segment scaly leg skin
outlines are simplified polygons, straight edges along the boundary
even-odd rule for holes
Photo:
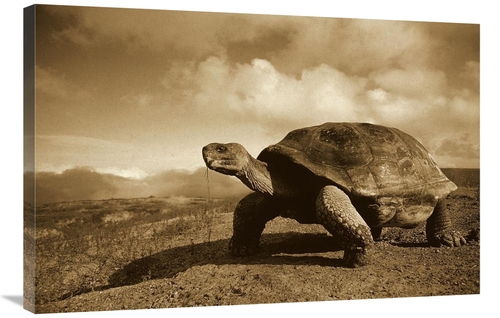
[[[357,267],[369,264],[369,252],[373,247],[374,243],[370,228],[359,214],[352,204],[348,196],[341,190],[334,186],[326,186],[319,193],[316,204],[318,220],[332,235],[342,241],[344,248],[344,262],[347,267]]]
[[[274,206],[271,198],[262,194],[256,192],[248,195],[241,200],[235,208],[233,222],[233,235],[229,243],[229,252],[234,256],[247,256],[257,253],[261,235],[266,223],[278,216],[279,211]]]
[[[464,245],[467,243],[466,239],[457,231],[453,230],[451,220],[448,212],[446,208],[446,200],[441,198],[438,202],[433,212],[427,221],[426,226],[426,233],[428,241],[432,246],[437,246],[445,245],[450,247],[454,247]]]

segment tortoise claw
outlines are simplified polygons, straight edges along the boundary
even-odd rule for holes
[[[440,246],[440,245],[444,245],[450,247],[458,247],[464,245],[468,244],[467,243],[466,239],[462,236],[460,232],[456,231],[450,231],[445,233],[437,235],[436,234],[435,240],[433,245]]]

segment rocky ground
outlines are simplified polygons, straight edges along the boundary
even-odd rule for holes
[[[101,272],[84,274],[101,278],[86,288],[74,289],[69,294],[64,286],[41,276],[39,280],[50,280],[39,282],[36,311],[42,313],[59,312],[181,307],[344,300],[446,295],[480,294],[479,195],[477,188],[461,188],[454,193],[449,203],[455,227],[469,238],[468,244],[459,248],[429,247],[426,242],[424,226],[409,230],[393,228],[385,229],[382,238],[375,246],[374,261],[371,265],[353,269],[343,267],[341,261],[343,253],[336,245],[334,239],[322,227],[314,225],[301,225],[292,220],[280,218],[271,221],[265,229],[261,243],[261,252],[253,257],[233,258],[226,251],[232,228],[232,212],[218,214],[209,227],[195,227],[169,239],[168,245],[149,255],[136,258],[120,265],[105,262],[92,270]],[[72,275],[78,275],[79,271],[75,270]]]

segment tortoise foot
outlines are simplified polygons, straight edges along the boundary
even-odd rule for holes
[[[431,245],[438,247],[440,246],[457,247],[468,244],[467,243],[467,242],[460,232],[454,230],[450,230],[445,232],[437,234],[436,234],[429,240]]]
[[[370,262],[370,250],[371,249],[358,247],[358,248],[351,249],[347,249],[344,251],[344,255],[343,260],[346,267],[355,268],[368,265]]]
[[[259,244],[258,240],[257,242],[250,240],[246,240],[238,239],[233,236],[230,241],[229,243],[228,250],[229,248],[229,253],[234,256],[249,256],[257,253],[259,248]]]

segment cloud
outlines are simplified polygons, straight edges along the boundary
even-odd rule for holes
[[[337,69],[325,64],[303,70],[298,77],[278,71],[268,60],[254,59],[251,63],[233,64],[222,58],[211,57],[199,63],[181,63],[165,76],[164,82],[168,94],[177,98],[177,102],[204,118],[214,119],[214,125],[228,126],[228,119],[237,124],[244,123],[248,125],[254,123],[255,129],[263,129],[276,136],[276,140],[286,132],[285,128],[278,130],[279,126],[291,128],[317,124],[327,121],[350,121],[373,122],[399,128],[413,134],[419,139],[442,135],[477,131],[479,126],[479,96],[470,90],[454,90],[449,88],[446,74],[439,70],[422,68],[390,69],[370,73],[365,77],[346,74]]]
[[[201,166],[200,148],[208,142],[241,142],[254,156],[266,146],[280,140],[289,130],[330,121],[362,121],[397,127],[415,136],[434,154],[444,141],[468,132],[479,145],[479,57],[478,28],[464,25],[371,20],[197,13],[144,10],[124,10],[49,6],[46,10],[40,32],[51,37],[40,52],[40,89],[65,97],[56,103],[51,99],[37,99],[40,106],[37,115],[38,132],[47,135],[82,135],[112,142],[106,144],[94,140],[52,139],[53,142],[38,143],[37,170],[61,171],[76,166],[92,166],[95,171],[138,177],[157,175],[160,171],[183,168],[192,170]],[[71,87],[81,87],[92,93],[92,99],[74,102]],[[452,164],[452,158],[441,156]],[[62,49],[54,52],[54,45]]]
[[[175,170],[165,171],[144,180],[157,193],[154,195],[163,196],[209,197],[229,197],[240,196],[251,191],[238,180],[234,177],[222,175],[211,171],[207,172],[206,168],[200,168],[193,172],[189,172],[184,170]]]
[[[480,66],[478,61],[475,61],[471,60],[466,62],[462,72],[463,77],[470,78],[479,83]]]
[[[375,70],[390,68],[405,68],[411,65],[418,67],[426,64],[427,60],[435,46],[422,24],[398,21],[390,21],[351,19],[300,18],[295,20],[288,26],[292,30],[289,37],[290,41],[286,49],[276,53],[270,61],[279,69],[289,72],[299,73],[302,69],[317,66],[319,61],[350,74],[365,75]]]
[[[410,69],[391,69],[384,71],[376,71],[371,73],[370,78],[378,88],[379,88],[396,95],[403,96],[421,98],[429,96],[438,96],[444,94],[447,90],[447,81],[445,73],[443,71],[418,68],[412,68]]]
[[[136,167],[132,168],[123,168],[113,167],[110,167],[106,168],[98,168],[94,170],[97,172],[103,174],[111,174],[122,177],[132,179],[143,179],[149,176],[149,174],[140,169]]]
[[[33,203],[31,199],[36,194],[36,204],[42,204],[56,202],[82,200],[98,200],[114,198],[133,198],[153,196],[160,197],[203,197],[220,198],[241,197],[250,192],[238,179],[201,168],[194,171],[180,170],[167,170],[156,174],[148,175],[141,171],[114,168],[104,169],[95,169],[88,167],[77,167],[58,172],[26,172],[24,185],[25,197],[28,202]],[[462,134],[459,138],[453,137],[442,140],[433,154],[446,167],[466,166],[479,159],[479,145],[472,135]],[[32,181],[34,177],[36,187],[34,192]],[[455,161],[457,157],[462,158],[460,162]]]
[[[94,172],[88,168],[74,168],[63,172],[59,174],[48,172],[40,172],[35,174],[36,194],[36,204],[42,204],[50,202],[69,201],[88,199],[100,199],[112,197],[119,189],[116,184],[120,177],[109,175],[104,175]]]
[[[69,42],[80,46],[93,47],[118,43],[131,52],[149,50],[160,52],[166,56],[182,60],[203,60],[209,56],[228,57],[230,61],[248,62],[254,58],[268,59],[278,70],[288,74],[300,74],[303,69],[315,67],[321,64],[326,64],[350,74],[364,75],[378,69],[413,66],[417,67],[427,65],[428,60],[440,47],[441,43],[431,38],[424,23],[393,21],[304,17],[292,16],[250,15],[158,10],[140,10],[79,7],[50,6],[44,8],[51,18],[71,20],[62,27],[50,31],[51,37],[59,42]],[[242,45],[247,50],[241,51]]]
[[[206,169],[202,168],[192,172],[181,170],[175,170],[167,171],[140,179],[124,177],[109,173],[98,172],[89,167],[79,167],[66,170],[61,173],[47,172],[39,172],[34,175],[32,171],[25,173],[25,194],[29,202],[34,203],[28,198],[33,198],[34,192],[29,182],[35,175],[36,189],[36,204],[42,204],[54,202],[81,200],[99,200],[113,198],[132,198],[153,196],[162,197],[180,196],[191,197],[207,197],[218,198],[239,197],[251,191],[235,178],[211,172],[207,175]]]
[[[453,157],[460,157],[466,159],[479,159],[479,146],[476,142],[471,140],[470,134],[464,134],[458,139],[447,139],[443,140],[436,152],[437,155],[443,155]]]
[[[474,136],[468,133],[464,133],[464,134],[457,136],[450,137],[443,139],[435,151],[435,155],[447,167],[474,167],[474,163],[479,161],[480,155],[479,136]]]
[[[164,83],[168,96],[176,96],[176,102],[205,120],[210,120],[214,126],[236,132],[245,145],[260,141],[252,138],[244,130],[264,131],[268,138],[261,138],[260,149],[268,145],[261,141],[276,143],[291,129],[318,124],[328,121],[347,121],[370,122],[398,128],[411,134],[423,143],[431,153],[435,152],[444,138],[452,139],[464,133],[478,136],[479,118],[479,95],[472,89],[458,89],[450,87],[447,75],[442,70],[425,68],[390,68],[371,72],[365,76],[350,75],[325,64],[305,69],[298,76],[281,72],[268,60],[255,59],[248,63],[231,63],[224,58],[213,56],[199,63],[180,63],[165,76]],[[466,162],[457,157],[455,163],[449,158],[442,158],[437,154],[438,161],[453,167],[460,161],[469,167],[478,165],[480,160]],[[478,63],[467,62],[463,75],[473,79],[478,70]],[[237,125],[240,129],[230,129],[231,125]],[[478,146],[480,140],[474,139]]]
[[[206,112],[208,116],[216,112],[217,116],[238,118],[244,121],[261,121],[261,123],[280,122],[292,122],[296,124],[313,123],[327,119],[340,121],[345,120],[354,120],[357,116],[356,98],[364,92],[366,79],[348,76],[343,73],[324,64],[314,68],[304,70],[299,78],[279,72],[269,61],[261,59],[254,59],[248,64],[232,64],[223,58],[211,57],[198,64],[190,63],[180,64],[168,73],[163,81],[168,93],[176,97],[182,103],[196,112]]]
[[[137,109],[142,110],[148,110],[151,106],[151,105],[155,98],[155,96],[151,94],[143,93],[145,94],[139,94],[135,95],[131,94],[127,94],[121,97],[121,100],[125,102],[135,106]]]
[[[99,169],[104,169],[109,168],[110,161],[116,165],[120,165],[116,169],[133,169],[129,163],[144,156],[138,153],[140,149],[129,143],[112,141],[99,138],[95,138],[69,135],[36,135],[36,157],[37,161],[36,166],[37,171],[60,171],[61,167],[90,166]]]
[[[447,77],[440,70],[422,69],[390,69],[370,73],[365,77],[347,74],[325,64],[303,70],[299,77],[281,72],[268,60],[255,59],[248,63],[233,63],[222,57],[212,56],[200,62],[178,62],[164,76],[162,82],[164,91],[157,94],[126,95],[121,101],[132,104],[142,112],[127,126],[122,126],[113,133],[120,134],[124,127],[138,137],[127,142],[118,142],[94,138],[71,136],[37,136],[38,170],[60,171],[68,167],[85,165],[92,166],[96,171],[109,172],[127,177],[135,176],[139,178],[165,169],[180,168],[192,169],[202,165],[199,153],[202,146],[213,141],[234,141],[243,143],[255,155],[262,148],[281,139],[291,129],[318,124],[328,121],[350,121],[371,122],[399,128],[415,136],[433,153],[441,140],[466,132],[473,134],[479,128],[479,97],[472,89],[453,90],[448,87]],[[469,63],[467,75],[477,71],[475,63]]]
[[[67,83],[62,76],[58,76],[52,72],[46,70],[39,66],[37,66],[35,71],[36,77],[36,86],[37,92],[46,93],[57,96],[64,97],[68,97],[69,90],[67,88]]]
[[[164,52],[168,48],[169,54],[180,57],[188,55],[191,59],[210,54],[223,53],[224,49],[220,45],[219,34],[225,27],[232,16],[223,14],[210,14],[198,12],[191,12],[160,10],[136,10],[115,8],[76,7],[54,6],[48,6],[41,9],[52,18],[70,20],[70,23],[65,23],[63,27],[51,30],[51,37],[58,42],[66,42],[89,48],[94,48],[112,43],[123,45],[130,52],[147,49]]]
[[[39,94],[45,94],[50,97],[55,98],[71,99],[74,100],[80,98],[90,99],[91,95],[80,87],[74,84],[66,78],[64,74],[61,74],[53,70],[44,68],[37,64],[35,71],[36,79],[36,92]]]
[[[465,81],[464,85],[465,87],[469,87],[473,92],[478,93],[479,93],[480,76],[480,65],[478,61],[470,60],[466,62],[460,74],[460,78]]]

